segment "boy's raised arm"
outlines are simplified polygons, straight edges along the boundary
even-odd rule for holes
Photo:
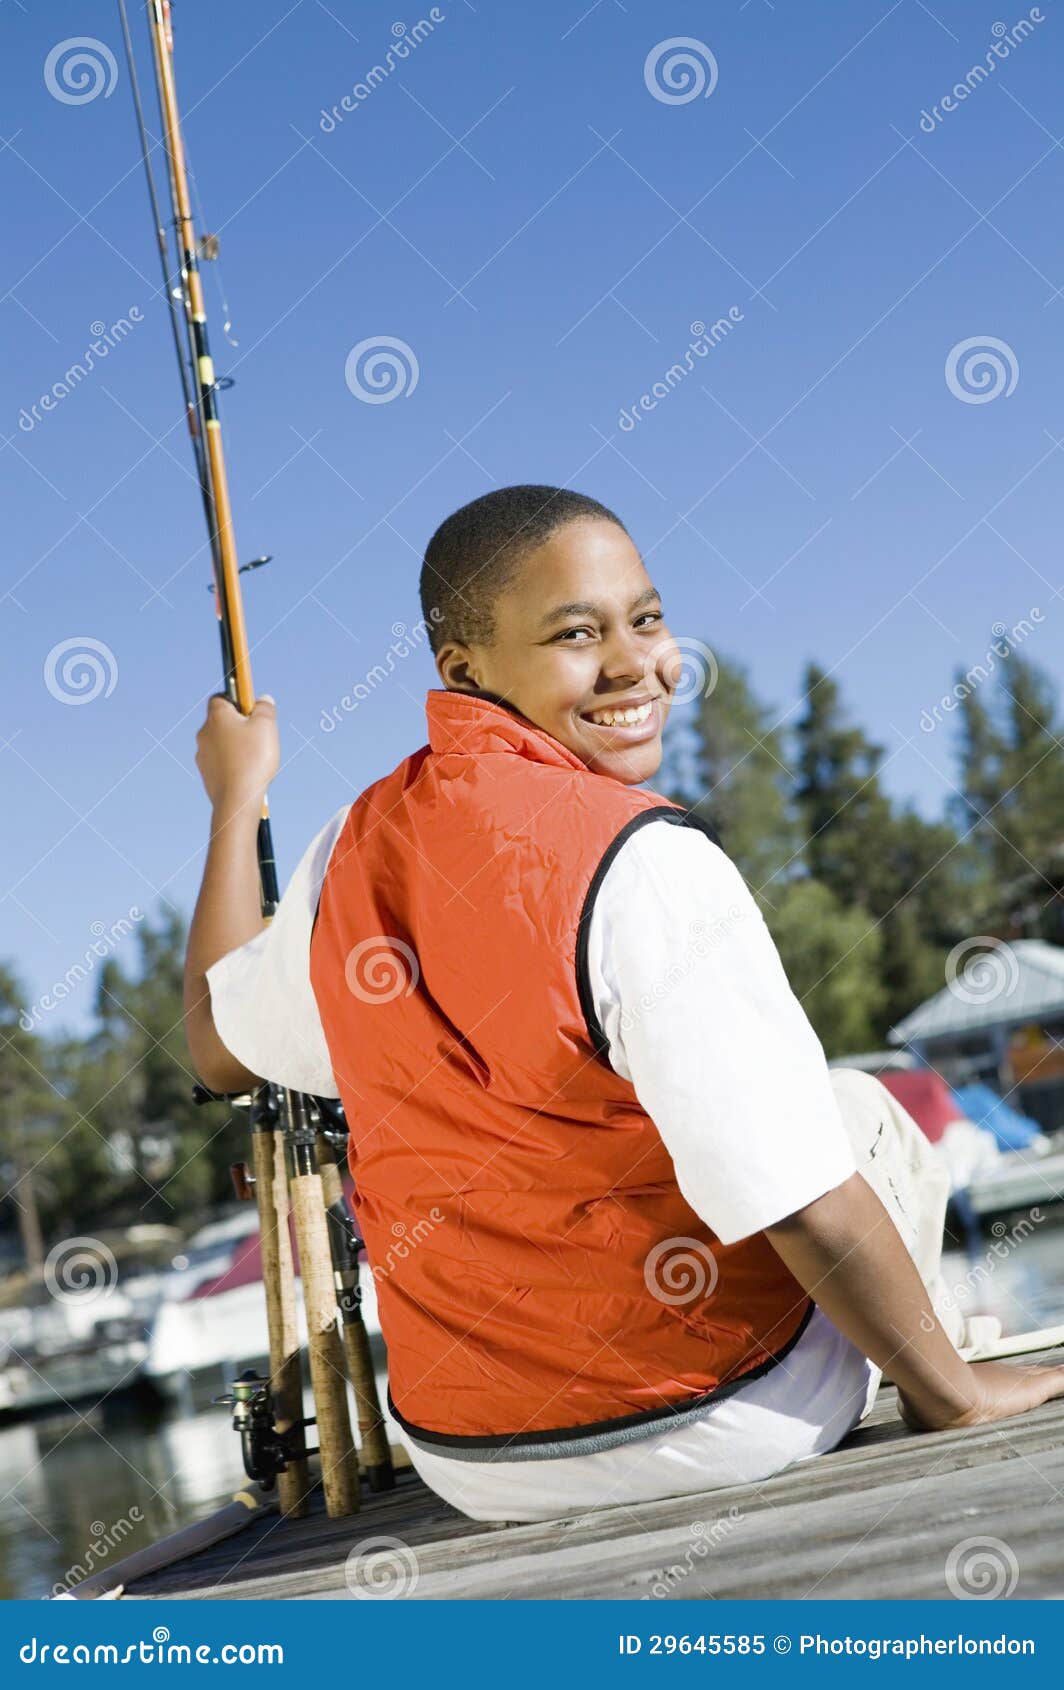
[[[224,1045],[215,1027],[206,973],[213,964],[260,933],[266,924],[261,913],[256,835],[264,796],[280,762],[274,701],[268,695],[258,699],[247,718],[220,694],[209,699],[207,719],[197,738],[197,763],[212,807],[209,843],[200,892],[190,927],[184,975],[184,1024],[193,1066],[205,1084],[216,1091],[238,1091],[260,1084],[260,1077],[249,1072]]]
[[[936,1317],[922,1279],[886,1209],[859,1172],[844,1183],[765,1231],[767,1237],[790,1271],[842,1334],[889,1375],[897,1386],[903,1419],[915,1430],[945,1430],[992,1422],[1022,1413],[1064,1393],[1064,1368],[965,1362],[956,1351]]]

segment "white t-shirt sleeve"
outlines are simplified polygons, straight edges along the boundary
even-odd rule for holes
[[[339,1095],[310,978],[310,942],[326,867],[350,807],[339,810],[311,843],[292,876],[269,926],[245,945],[225,955],[207,971],[214,1023],[220,1038],[232,1055],[252,1072],[269,1081],[315,1095],[334,1098]]]
[[[614,1071],[631,1082],[672,1157],[680,1190],[692,1208],[726,1245],[763,1230],[844,1182],[857,1167],[833,1092],[823,1049],[791,987],[758,906],[734,864],[706,835],[693,828],[662,821],[645,824],[626,841],[606,872],[593,907],[588,950],[589,984]]]

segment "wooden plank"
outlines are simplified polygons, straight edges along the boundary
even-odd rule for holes
[[[1047,1453],[1036,1476],[1029,1471],[1021,1491],[1011,1464],[943,1472],[931,1506],[924,1478],[854,1492],[842,1512],[835,1500],[802,1501],[743,1517],[715,1541],[678,1528],[645,1536],[637,1532],[616,1541],[555,1550],[550,1556],[517,1556],[498,1563],[421,1574],[415,1592],[418,1599],[635,1599],[696,1600],[732,1598],[948,1599],[947,1562],[951,1552],[972,1538],[990,1536],[1005,1546],[989,1552],[989,1566],[1001,1568],[1002,1592],[1016,1579],[1012,1593],[1022,1598],[1029,1589],[1064,1594],[1064,1551],[1059,1533],[1045,1530],[1044,1505],[1057,1500],[1064,1481],[1064,1449]]]
[[[1064,1403],[1052,1403],[1025,1417],[982,1429],[930,1436],[914,1436],[898,1420],[894,1392],[884,1389],[867,1421],[837,1450],[761,1483],[585,1513],[549,1523],[501,1525],[469,1521],[433,1495],[412,1473],[403,1473],[395,1492],[366,1496],[362,1513],[354,1519],[330,1521],[319,1511],[303,1521],[260,1521],[241,1537],[137,1584],[128,1595],[200,1598],[349,1597],[346,1562],[360,1544],[381,1535],[394,1538],[417,1568],[416,1596],[429,1599],[663,1596],[681,1600],[720,1596],[942,1596],[946,1555],[963,1538],[988,1533],[1008,1544],[1028,1585],[1038,1584],[1040,1594],[1064,1580],[1058,1533],[1046,1533],[1040,1510],[1064,1488]]]

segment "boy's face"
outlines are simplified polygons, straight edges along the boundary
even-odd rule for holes
[[[491,645],[444,646],[436,658],[442,681],[450,688],[485,692],[509,704],[568,748],[592,769],[634,786],[652,777],[662,756],[662,733],[679,669],[679,655],[664,622],[659,596],[632,541],[618,526],[604,519],[579,519],[565,525],[526,558],[517,576],[499,596],[494,607],[495,637]],[[611,719],[610,711],[634,713],[634,720]]]

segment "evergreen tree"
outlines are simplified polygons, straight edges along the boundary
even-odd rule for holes
[[[782,891],[777,909],[765,916],[790,982],[830,1058],[873,1048],[880,1042],[885,996],[880,980],[881,935],[875,922],[858,909],[846,910],[825,884],[807,878],[791,881]]]
[[[128,972],[109,956],[96,973],[95,1024],[86,1038],[76,1039],[22,1028],[22,995],[11,972],[0,967],[0,1155],[7,1201],[0,1209],[0,1221],[10,1232],[21,1231],[21,1254],[38,1266],[49,1244],[65,1237],[153,1220],[194,1226],[211,1206],[232,1199],[229,1163],[247,1157],[247,1117],[220,1104],[197,1107],[191,1099],[194,1081],[183,1033],[182,984],[185,929],[180,916],[167,912],[138,926],[136,966]]]
[[[0,1161],[2,1165],[4,1206],[13,1214],[26,1267],[35,1274],[42,1269],[45,1254],[40,1213],[40,1194],[44,1179],[39,1170],[48,1148],[55,1111],[56,1094],[46,1071],[47,1054],[44,1042],[32,1028],[23,1025],[25,999],[13,973],[0,965]]]
[[[797,728],[798,804],[807,832],[806,859],[811,876],[829,887],[843,908],[864,912],[879,926],[882,1009],[879,1036],[942,984],[944,952],[969,930],[971,873],[968,856],[949,822],[928,823],[910,807],[897,808],[882,789],[879,773],[883,751],[844,718],[838,685],[813,663],[805,673],[806,704]]]
[[[1002,828],[1021,863],[1038,867],[1064,840],[1064,727],[1057,718],[1055,689],[1046,676],[1031,663],[1013,654],[1009,660],[1002,680],[1009,746],[1002,764],[1003,792],[1000,806],[1004,819]]]
[[[724,848],[767,908],[777,900],[774,884],[790,875],[801,838],[791,808],[793,779],[780,730],[773,725],[775,713],[755,697],[744,667],[722,658],[713,692],[699,700],[698,711],[688,726],[685,769],[673,777],[670,794],[715,827]],[[674,747],[683,727],[679,723],[669,725]],[[674,754],[668,766],[677,771],[680,758]]]
[[[878,783],[879,750],[842,720],[837,688],[818,669],[810,670],[807,708],[797,735],[797,778],[790,761],[790,746],[740,666],[724,659],[714,691],[700,705],[684,746],[686,778],[669,794],[709,820],[760,902],[791,983],[830,1055],[880,1044],[889,1025],[941,983],[941,956],[935,944],[920,937],[918,916],[903,911],[909,885],[949,849],[954,837],[948,827],[930,827],[908,813],[897,821]],[[675,743],[680,724],[669,730]]]
[[[961,795],[953,807],[961,825],[970,829],[973,853],[981,870],[976,904],[981,928],[1006,936],[1016,930],[1053,939],[1061,938],[1064,872],[1064,728],[1059,721],[1055,690],[1047,677],[1028,660],[1011,650],[1000,670],[996,691],[977,694],[966,677],[958,677],[957,689],[961,699],[960,769]]]
[[[124,1220],[151,1219],[167,1222],[230,1196],[227,1164],[245,1153],[246,1117],[233,1119],[224,1105],[196,1106],[192,1097],[195,1076],[190,1065],[183,1028],[182,986],[186,928],[179,914],[164,911],[154,925],[146,919],[137,929],[137,972],[128,975],[112,957],[100,971],[96,1005],[98,1029],[88,1042],[77,1094],[89,1122],[109,1141],[115,1163],[124,1177]]]

